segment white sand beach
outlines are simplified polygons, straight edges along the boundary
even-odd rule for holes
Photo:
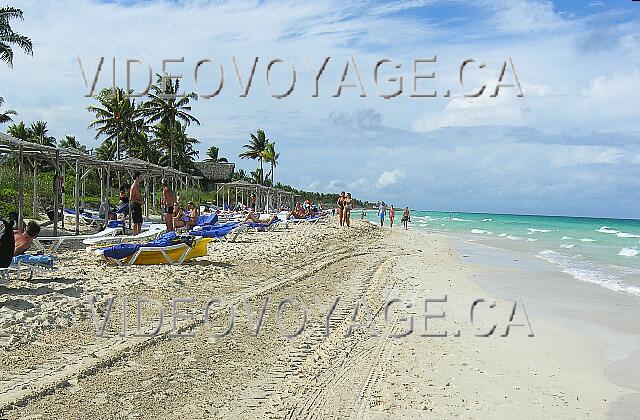
[[[529,326],[512,326],[508,337],[503,336],[513,305],[512,288],[489,280],[505,274],[466,258],[453,237],[377,227],[357,220],[351,228],[339,228],[335,223],[295,227],[272,232],[248,234],[235,243],[210,243],[208,255],[181,266],[138,266],[125,268],[107,266],[81,250],[63,251],[58,272],[41,274],[31,280],[3,284],[0,320],[3,344],[0,357],[0,413],[7,418],[311,418],[619,418],[629,418],[637,407],[638,383],[628,373],[638,365],[627,361],[623,369],[611,360],[623,360],[622,354],[611,354],[612,336],[601,322],[597,336],[584,329],[595,323],[541,306],[542,300],[561,302],[569,287],[531,293],[517,289],[535,336],[530,337]],[[135,337],[135,300],[143,295],[164,305],[165,323],[156,337]],[[95,294],[99,313],[105,310],[108,296],[117,296],[105,336],[98,339],[86,300]],[[235,324],[227,337],[217,339],[211,335],[223,331],[229,322],[229,310],[213,305],[208,326],[203,323],[203,306],[214,297],[235,305]],[[196,334],[188,338],[171,337],[171,298],[193,298],[194,302],[180,303],[180,313],[195,315],[193,320],[177,321],[180,332]],[[351,337],[346,337],[357,302],[366,302],[378,336],[366,325],[355,328]],[[307,324],[300,335],[290,340],[281,335],[295,331],[302,321],[299,305],[286,306],[279,321],[275,310],[283,299],[294,299],[307,307]],[[609,318],[630,316],[638,310],[603,303]],[[129,301],[127,338],[119,336],[123,297]],[[258,337],[253,337],[248,323],[255,323],[267,296],[269,301]],[[150,329],[157,313],[149,304],[142,309],[144,329]],[[618,327],[617,338],[633,332],[633,322]],[[414,314],[413,333],[400,339],[390,337],[408,332],[410,314]],[[474,327],[468,319],[473,302],[478,299],[487,301],[476,305]],[[520,304],[513,322],[527,324]],[[430,318],[425,333],[425,313],[436,315],[445,311],[445,318]],[[253,319],[247,318],[242,297],[247,296]],[[489,337],[476,337],[496,323],[496,331]],[[327,314],[340,296],[329,320],[329,336],[325,336]],[[400,299],[391,306],[385,323],[385,301]],[[368,325],[362,305],[356,321]],[[517,282],[530,285],[535,279],[522,275]],[[447,303],[429,302],[425,311],[424,300],[445,298]],[[447,337],[424,337],[447,330]]]

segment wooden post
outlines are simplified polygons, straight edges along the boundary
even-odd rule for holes
[[[19,165],[19,183],[18,206],[18,227],[21,232],[24,227],[23,219],[24,217],[24,152],[23,147],[21,144],[19,147],[19,157],[18,161]]]
[[[80,207],[79,203],[80,191],[80,166],[79,159],[76,159],[75,170],[74,196],[75,216],[75,232],[78,236],[80,232],[79,229],[79,211]]]
[[[57,180],[54,184],[54,213],[53,222],[54,220],[53,232],[54,236],[57,236],[58,230],[59,214],[60,206],[59,197],[58,186],[60,179],[59,168],[60,170],[60,163],[59,150],[56,149],[55,153],[54,170],[57,176]]]
[[[33,217],[36,218],[37,208],[37,200],[36,202],[37,196],[37,166],[35,158],[32,160],[33,170],[33,195],[32,200],[33,210],[32,208],[33,213]]]

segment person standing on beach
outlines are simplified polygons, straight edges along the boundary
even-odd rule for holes
[[[382,202],[379,207],[379,211],[380,225],[381,227],[384,226],[384,222],[386,211],[386,206],[384,202]]]
[[[162,197],[161,204],[163,207],[164,218],[168,233],[169,232],[174,230],[173,218],[174,208],[176,205],[176,196],[172,190],[169,187],[166,180],[163,180],[162,184],[163,188],[162,192],[163,196]]]
[[[392,229],[394,220],[395,215],[395,211],[393,205],[391,205],[389,209],[389,218],[390,226]]]
[[[343,223],[348,227],[350,227],[350,213],[353,207],[351,193],[347,193],[345,198],[343,202],[344,212]]]
[[[141,234],[141,228],[143,221],[142,212],[142,208],[143,200],[140,189],[141,173],[136,171],[133,178],[133,182],[130,188],[129,198],[130,206],[133,235]]]
[[[409,207],[405,207],[401,221],[406,231],[408,228],[408,223],[410,220],[410,212],[408,208]]]
[[[344,213],[343,209],[344,207],[345,193],[346,192],[342,191],[336,202],[339,221],[339,226],[343,226],[343,221]]]

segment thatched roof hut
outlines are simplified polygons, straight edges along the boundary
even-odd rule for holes
[[[194,175],[202,176],[203,178],[202,182],[206,189],[212,188],[212,183],[223,183],[230,182],[233,172],[234,174],[235,164],[233,163],[223,163],[209,162],[203,161],[205,162],[194,162],[195,168]]]

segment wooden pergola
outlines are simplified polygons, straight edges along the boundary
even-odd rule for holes
[[[157,177],[172,179],[175,186],[177,182],[185,188],[191,187],[192,201],[194,194],[194,187],[198,186],[200,178],[171,168],[167,168],[134,158],[128,158],[116,161],[104,161],[75,149],[47,146],[25,141],[0,133],[0,153],[6,153],[14,156],[18,163],[18,226],[22,228],[24,214],[25,182],[26,163],[29,163],[33,172],[33,215],[37,213],[36,205],[37,191],[37,161],[47,161],[53,166],[55,175],[54,182],[54,202],[53,229],[54,237],[58,232],[58,224],[64,229],[64,217],[60,220],[60,212],[64,215],[65,203],[65,192],[63,188],[58,188],[60,177],[65,171],[65,165],[74,171],[75,179],[73,195],[75,212],[75,233],[79,235],[80,199],[84,199],[84,180],[92,171],[96,171],[100,179],[100,194],[101,204],[108,201],[112,172],[121,173],[128,173],[131,177],[137,170],[146,178],[144,195],[145,199],[145,216],[149,216],[149,181],[154,184]],[[153,203],[155,203],[155,191],[153,190]],[[105,224],[109,216],[105,215]]]
[[[245,204],[247,204],[246,199],[252,195],[255,196],[257,209],[263,209],[267,210],[274,206],[280,209],[286,202],[292,210],[295,204],[294,200],[297,195],[292,192],[283,190],[278,188],[264,186],[243,181],[235,181],[222,184],[217,184],[216,193],[216,206],[219,206],[219,195],[223,188],[227,190],[226,204],[231,202],[231,190],[235,190],[235,202],[238,203],[238,197]],[[225,198],[223,194],[223,203]]]

